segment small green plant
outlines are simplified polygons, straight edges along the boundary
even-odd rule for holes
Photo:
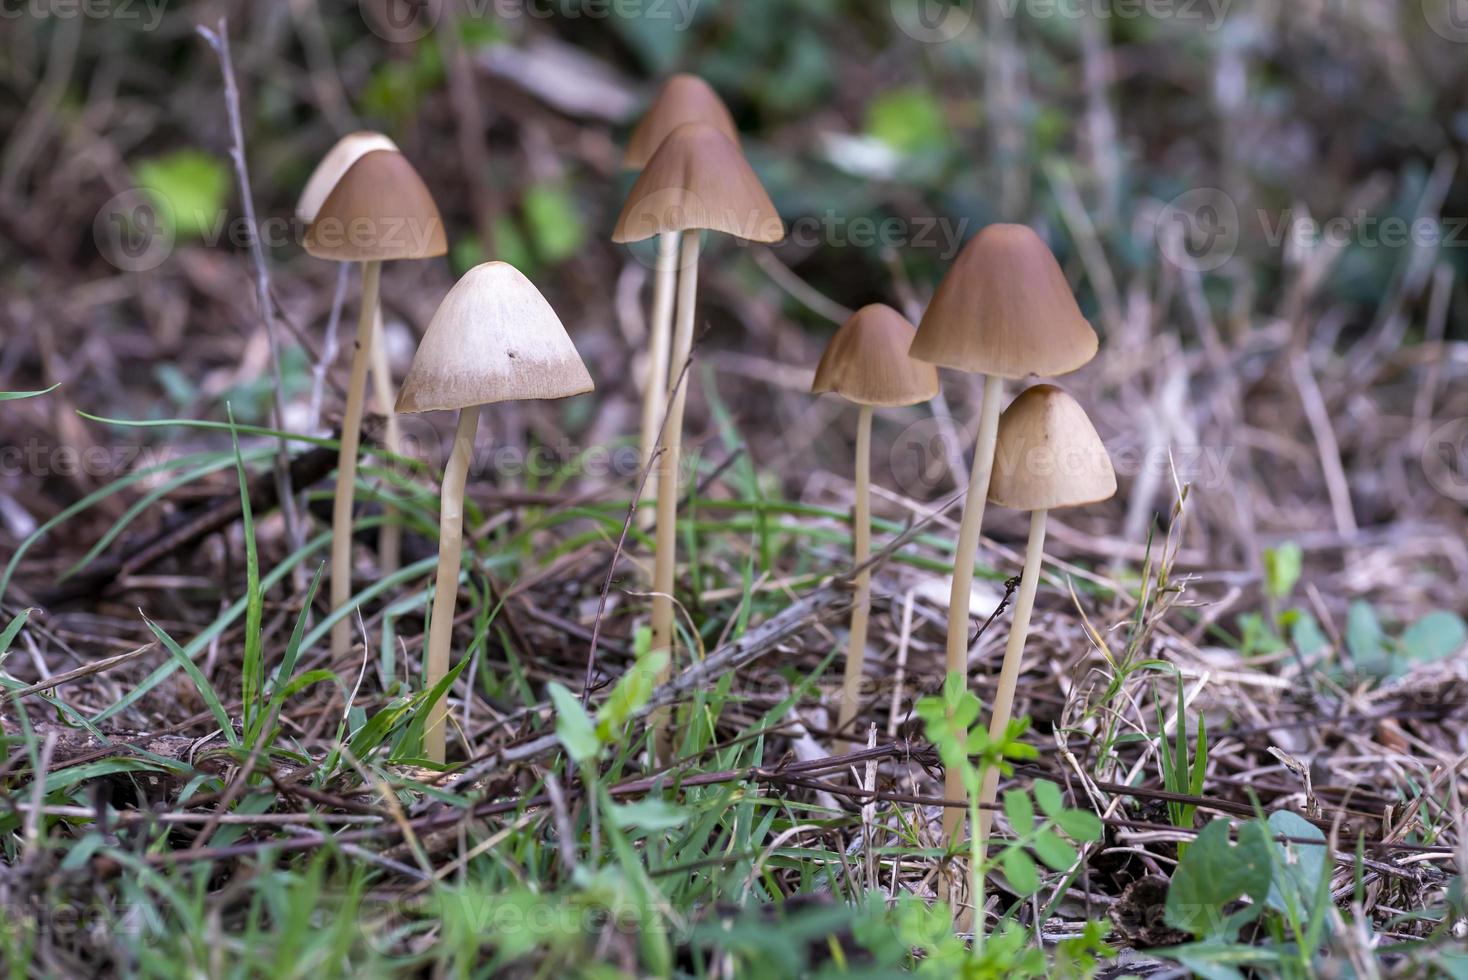
[[[1196,741],[1191,758],[1189,756],[1186,719],[1186,701],[1182,678],[1179,674],[1175,679],[1175,729],[1173,746],[1169,746],[1160,698],[1154,693],[1158,727],[1157,734],[1164,787],[1168,792],[1181,795],[1200,796],[1203,790],[1207,766],[1208,750],[1205,718],[1198,715]],[[1192,830],[1196,806],[1170,800],[1167,805],[1170,819],[1175,827]],[[1187,845],[1179,845],[1179,856],[1185,853]]]

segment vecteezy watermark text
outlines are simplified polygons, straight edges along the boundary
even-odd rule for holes
[[[671,21],[674,30],[681,31],[689,28],[696,17],[701,0],[463,0],[461,17],[479,20],[509,21],[523,19],[547,20],[551,19],[603,21],[610,19],[628,20]],[[425,37],[436,28],[442,15],[442,0],[359,0],[359,8],[365,24],[378,36],[395,43],[408,43]]]
[[[161,23],[165,14],[168,0],[0,0],[0,20],[15,20],[25,17],[40,19],[52,18],[62,20],[81,18],[89,20],[138,21],[145,32],[155,30]]]

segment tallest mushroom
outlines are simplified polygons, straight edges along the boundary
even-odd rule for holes
[[[971,473],[955,553],[947,632],[946,672],[967,675],[970,599],[974,567],[994,458],[1004,379],[1064,375],[1088,363],[1098,351],[1098,336],[1083,316],[1054,254],[1030,227],[1014,224],[994,224],[983,229],[959,254],[925,313],[908,353],[919,360],[984,376],[984,390]],[[961,773],[949,770],[945,779],[945,799],[960,799],[965,795]],[[949,807],[944,812],[944,836],[950,843],[963,819],[963,811]]]
[[[667,408],[659,446],[651,650],[672,650],[677,497],[683,420],[689,382],[681,376],[692,351],[701,231],[719,231],[747,241],[774,242],[784,237],[784,226],[760,181],[738,147],[717,127],[707,123],[688,123],[674,130],[658,147],[630,191],[613,234],[614,242],[629,243],[672,232],[683,233],[679,255],[676,313],[670,365]],[[665,710],[650,717],[655,753],[663,759],[671,753]]]

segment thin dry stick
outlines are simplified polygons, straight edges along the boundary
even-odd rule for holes
[[[227,18],[220,18],[216,32],[201,25],[195,29],[217,55],[223,79],[225,101],[232,139],[231,156],[239,185],[254,271],[258,312],[267,335],[273,379],[273,403],[276,427],[283,431],[286,423],[279,339],[271,293],[270,276],[259,234],[245,150],[239,94],[233,69],[229,43]],[[277,456],[276,477],[279,502],[288,538],[297,550],[304,545],[304,529],[299,522],[291,487],[288,438],[280,436]],[[294,572],[299,587],[304,587],[304,566],[297,565]]]
[[[352,593],[352,517],[359,446],[367,377],[370,364],[380,280],[380,262],[370,261],[363,266],[361,307],[342,426],[333,512],[331,584],[331,608],[336,611],[347,605]],[[350,617],[343,616],[332,627],[331,648],[334,659],[343,657],[351,650],[352,638]]]
[[[849,640],[837,728],[841,731],[853,719],[859,704],[870,612],[871,569],[867,568],[858,573],[849,634]],[[862,405],[859,412],[856,447],[855,472],[855,499],[853,521],[853,565],[860,566],[869,558],[871,527],[870,496],[870,452],[873,406]]]

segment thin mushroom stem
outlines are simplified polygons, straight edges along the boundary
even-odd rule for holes
[[[1011,721],[1013,702],[1030,624],[1042,562],[1048,510],[1040,509],[1031,512],[1030,531],[1020,584],[1016,594],[1012,623],[998,681],[989,728],[990,739],[997,740],[1002,738]],[[984,771],[979,800],[979,818],[975,845],[979,860],[974,867],[976,908],[982,908],[983,877],[978,865],[982,863],[993,821],[993,813],[984,806],[995,802],[999,776],[998,768],[991,766]]]
[[[439,552],[428,640],[424,656],[424,691],[431,690],[447,673],[458,589],[462,550],[464,493],[476,435],[480,409],[476,406],[460,411],[451,453],[446,464],[441,489]],[[444,763],[446,755],[445,723],[447,711],[446,693],[432,706],[423,737],[423,751],[426,758],[435,763]]]
[[[401,427],[395,408],[396,395],[385,340],[385,327],[380,302],[375,319],[372,347],[371,374],[377,411],[385,417],[384,447],[393,455],[401,455]],[[402,527],[397,520],[389,519],[380,527],[378,545],[378,573],[384,577],[399,569]]]
[[[655,560],[651,622],[652,633],[650,650],[667,651],[669,658],[658,679],[659,684],[671,676],[673,639],[673,591],[675,586],[676,532],[678,481],[681,463],[682,428],[689,381],[684,377],[671,391],[662,435],[655,538]],[[692,350],[700,242],[699,234],[694,231],[683,237],[680,254],[676,319],[673,339],[670,378],[679,378]],[[670,710],[664,706],[649,716],[649,725],[656,758],[663,761],[672,757],[672,745],[668,730]]]
[[[669,353],[673,326],[674,302],[678,278],[678,256],[682,232],[668,231],[659,234],[651,316],[649,329],[648,360],[640,438],[640,465],[646,469],[657,448],[658,435],[667,404],[667,390],[669,370]],[[658,474],[652,471],[647,478],[645,492],[648,498],[656,500],[658,493]],[[646,527],[655,520],[655,511],[640,511],[639,526]]]
[[[954,559],[952,588],[950,598],[946,652],[946,673],[957,673],[966,676],[969,639],[969,613],[973,574],[993,464],[1002,395],[1003,380],[998,376],[986,375],[972,467]],[[966,815],[960,808],[945,808],[943,823],[945,843],[952,843]],[[945,799],[959,799],[965,795],[962,773],[953,769],[945,773]]]
[[[351,556],[353,507],[360,433],[378,302],[381,262],[369,261],[363,267],[361,307],[342,426],[333,512],[331,604],[333,610],[341,610],[351,598]],[[343,657],[349,653],[352,645],[352,624],[350,616],[344,616],[332,626],[331,645],[333,657]]]
[[[863,569],[856,578],[841,702],[838,717],[838,729],[844,729],[855,715],[859,704],[869,620],[871,569]],[[871,524],[870,501],[870,452],[873,406],[862,405],[859,412],[855,456],[855,499],[853,513],[853,564],[860,567],[869,557]]]

